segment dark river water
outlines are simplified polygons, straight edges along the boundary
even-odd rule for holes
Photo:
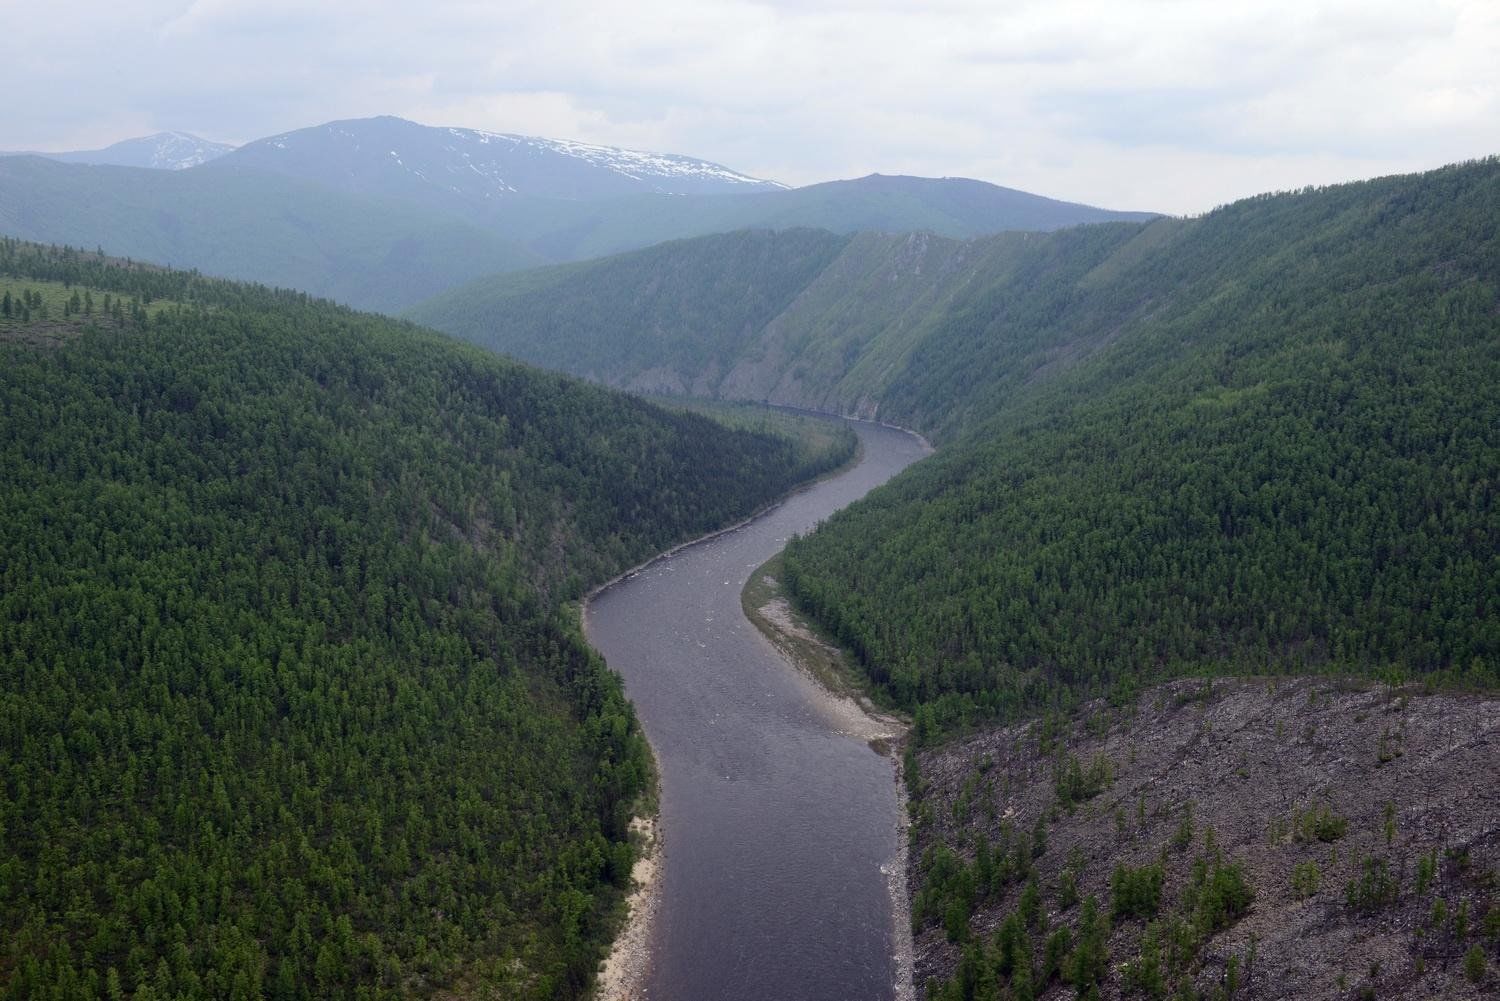
[[[893,762],[841,729],[838,715],[808,679],[791,666],[743,616],[739,597],[751,571],[779,551],[791,534],[805,531],[928,453],[921,441],[903,431],[851,421],[863,444],[863,458],[855,467],[801,492],[742,528],[687,548],[596,594],[584,613],[587,636],[622,676],[656,755],[661,775],[661,834],[665,850],[647,996],[655,1001],[709,1001],[713,999],[882,999],[894,995],[896,941],[888,873],[904,861],[897,858],[899,807]]]

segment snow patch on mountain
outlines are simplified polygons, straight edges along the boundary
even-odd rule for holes
[[[235,147],[230,144],[207,141],[187,133],[175,132],[164,132],[136,141],[149,145],[150,167],[157,169],[180,170],[200,165],[232,151]]]
[[[681,155],[640,151],[570,140],[556,139],[449,127],[448,133],[461,141],[486,145],[498,141],[520,147],[574,158],[634,180],[649,182],[656,178],[712,180],[733,185],[780,189],[787,187],[777,182],[755,178],[708,161]],[[655,190],[670,194],[672,185],[657,185]]]
[[[785,186],[743,174],[715,163],[688,156],[633,150],[579,141],[492,132],[468,128],[427,126],[385,115],[377,118],[340,121],[271,136],[245,147],[226,161],[290,174],[363,192],[420,198],[418,180],[483,205],[517,195],[588,200],[639,194],[708,194],[780,190]]]
[[[34,152],[29,154],[69,163],[138,167],[165,170],[182,170],[208,162],[235,150],[235,145],[205,140],[188,133],[169,131],[147,136],[123,140],[102,149],[60,152]]]

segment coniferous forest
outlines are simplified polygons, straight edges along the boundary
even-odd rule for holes
[[[1145,683],[1185,674],[1338,673],[1483,686],[1500,682],[1500,530],[1495,473],[1500,462],[1500,163],[1490,160],[1408,177],[1249,199],[1183,225],[1165,250],[1126,250],[1071,286],[1046,282],[995,300],[988,329],[978,313],[953,315],[888,394],[892,409],[947,431],[950,447],[786,550],[786,581],[798,600],[853,651],[874,685],[893,703],[916,712],[917,736],[1110,694],[1125,698]],[[1108,326],[1118,323],[1085,360],[1030,368],[1037,346]]]
[[[817,456],[771,434],[745,432],[513,364],[412,327],[290,293],[116,261],[94,253],[0,243],[0,275],[38,314],[0,317],[0,890],[0,995],[13,998],[394,997],[439,993],[518,998],[579,996],[590,982],[634,860],[626,820],[649,780],[646,747],[618,680],[585,645],[563,603],[656,550],[744,515],[853,452],[852,438]]]

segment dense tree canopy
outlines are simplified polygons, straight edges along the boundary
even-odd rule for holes
[[[14,324],[0,331],[0,514],[0,996],[20,998],[393,997],[444,990],[503,997],[578,996],[590,981],[633,859],[625,822],[649,770],[644,742],[617,679],[584,644],[561,602],[657,549],[745,514],[842,455],[811,459],[786,440],[737,430],[509,363],[413,328],[285,293],[8,241],[0,245],[0,271],[24,284],[59,283],[143,305],[120,319],[89,319],[52,350],[16,342]]]
[[[1435,675],[1493,685],[1500,677],[1500,529],[1495,473],[1500,461],[1500,162],[1486,161],[1413,177],[1251,199],[1187,224],[1156,250],[1121,253],[1067,289],[1047,281],[985,322],[952,322],[922,348],[932,364],[913,365],[887,398],[938,427],[961,415],[948,448],[787,550],[787,580],[798,599],[854,650],[874,683],[896,703],[919,711],[919,733],[935,725],[1044,705],[1183,672],[1318,670]],[[1013,344],[1105,327],[1108,303],[1118,303],[1118,328],[1107,347],[1056,375],[1006,368],[974,383],[987,358],[1017,358]]]

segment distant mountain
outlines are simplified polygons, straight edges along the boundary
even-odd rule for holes
[[[839,233],[927,231],[962,238],[1010,230],[1046,231],[1084,223],[1145,220],[1150,213],[1116,212],[1047,198],[970,179],[873,175],[792,189],[693,158],[467,129],[430,127],[391,117],[334,122],[253,142],[216,162],[215,169],[250,168],[294,177],[360,196],[391,198],[488,227],[554,261],[587,259],[680,238],[751,228],[816,227]]]
[[[180,170],[201,165],[233,151],[235,146],[203,139],[190,134],[178,132],[161,132],[154,135],[124,140],[98,150],[51,152],[0,153],[0,156],[33,155],[68,163],[138,167],[163,170]]]
[[[397,202],[361,198],[289,178],[236,169],[168,171],[56,163],[39,157],[0,157],[0,233],[27,239],[92,248],[103,244],[122,255],[197,269],[206,273],[302,290],[370,309],[395,310],[472,277],[542,264],[545,260],[489,231]]]
[[[227,277],[287,285],[369,309],[397,310],[482,275],[629,251],[677,239],[749,229],[820,228],[837,234],[925,232],[959,238],[1016,230],[1049,231],[1087,223],[1146,220],[1146,213],[1116,212],[1037,196],[975,180],[877,175],[790,189],[701,160],[564,141],[419,125],[396,117],[335,122],[259,140],[190,170],[170,171],[59,164],[18,156],[0,158],[0,230],[37,241],[118,248],[121,252]]]
[[[926,231],[954,237],[969,237],[1010,230],[1049,231],[1076,225],[1117,221],[1144,221],[1157,217],[1155,213],[1108,210],[1049,198],[973,179],[954,177],[930,178],[913,176],[872,174],[858,179],[833,181],[790,190],[773,199],[760,199],[764,210],[756,222],[776,229],[791,225],[821,228],[844,233],[860,231],[905,232]]]
[[[575,142],[457,128],[430,127],[387,115],[375,118],[339,121],[282,134],[247,144],[220,162],[224,165],[252,168],[321,183],[350,193],[391,197],[432,207],[470,211],[520,197],[590,201],[640,194],[698,195],[780,190],[783,186],[743,175],[720,165],[680,155],[643,152]]]

